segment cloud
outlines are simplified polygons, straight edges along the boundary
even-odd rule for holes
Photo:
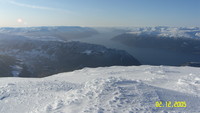
[[[61,9],[48,7],[35,5],[26,4],[13,1],[9,1],[9,3],[10,3],[17,6],[30,8],[35,9],[47,10],[56,11],[67,13],[73,13],[70,11]]]
[[[13,1],[9,1],[9,3],[19,6],[24,7],[36,9],[50,10],[56,10],[53,8],[46,7],[40,6],[38,6],[26,4],[20,3]]]

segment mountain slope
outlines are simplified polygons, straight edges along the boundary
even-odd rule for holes
[[[183,67],[148,66],[132,66],[128,67],[118,67],[96,68],[91,69],[87,68],[67,73],[63,73],[45,78],[35,79],[9,78],[0,78],[0,112],[5,113],[13,113],[11,112],[20,113],[24,112],[41,113],[75,113],[73,112],[80,113],[86,112],[91,113],[97,112],[102,113],[110,113],[114,112],[118,113],[143,112],[155,113],[166,112],[173,113],[180,112],[187,113],[189,112],[196,113],[200,112],[199,104],[200,106],[200,83],[199,68]],[[162,101],[164,102],[169,101],[173,102],[178,101],[184,101],[187,103],[187,107],[164,107],[156,108],[154,104],[158,101]]]
[[[74,42],[52,41],[45,41],[30,39],[25,37],[19,36],[5,35],[0,36],[0,55],[11,57],[19,62],[15,66],[22,68],[16,76],[25,77],[43,77],[62,72],[72,71],[77,69],[81,69],[85,67],[101,67],[119,65],[125,66],[136,65],[140,65],[139,61],[132,56],[126,52],[121,50],[110,49],[103,46],[78,42]],[[1,76],[7,76],[3,72]],[[13,64],[9,67],[14,66]]]

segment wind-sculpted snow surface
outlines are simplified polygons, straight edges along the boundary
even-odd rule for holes
[[[104,113],[111,112],[116,112],[120,113],[124,112],[143,111],[154,111],[154,107],[155,101],[159,101],[159,98],[153,87],[147,85],[140,82],[129,80],[122,79],[118,78],[110,78],[106,79],[96,79],[85,83],[83,88],[73,91],[71,91],[69,95],[68,94],[65,101],[66,103],[66,107],[65,109],[66,111],[71,108],[75,105],[80,105],[83,107],[71,109],[70,113],[79,112],[89,112],[91,113],[96,112],[101,113],[106,112]]]
[[[186,67],[145,66],[140,66],[138,67],[133,66],[129,67],[118,67],[96,68],[91,69],[87,68],[73,72],[63,73],[45,78],[37,79],[8,78],[0,78],[0,112],[3,113],[199,113],[200,111],[200,94],[199,96],[200,69],[196,68]],[[160,101],[166,102],[169,101],[173,102],[178,101],[184,101],[187,103],[187,107],[155,107],[155,103]]]

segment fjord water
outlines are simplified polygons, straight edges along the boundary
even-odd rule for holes
[[[97,29],[97,30],[99,33],[95,35],[85,38],[78,39],[74,39],[75,41],[79,41],[89,43],[103,45],[109,48],[124,50],[126,51],[133,56],[138,60],[144,65],[161,65],[180,66],[186,64],[184,63],[193,62],[200,62],[200,55],[198,54],[191,54],[180,52],[175,51],[165,50],[158,48],[148,48],[134,47],[128,46],[116,41],[110,40],[115,37],[128,31],[124,30],[115,30],[107,28],[103,28],[101,29]],[[147,41],[146,43],[148,43]]]

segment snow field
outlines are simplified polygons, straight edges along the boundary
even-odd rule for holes
[[[114,67],[90,68],[84,68],[84,69],[66,73],[62,73],[44,78],[36,79],[31,78],[27,79],[25,78],[0,78],[0,112],[3,113],[114,113],[184,113],[200,113],[200,85],[199,87],[200,79],[200,68],[184,67],[154,66],[131,66],[127,67],[115,66]],[[176,101],[184,101],[187,103],[187,107],[178,108],[176,107],[161,107],[159,108],[155,107],[155,102],[162,101],[164,102],[169,101],[175,102]]]

